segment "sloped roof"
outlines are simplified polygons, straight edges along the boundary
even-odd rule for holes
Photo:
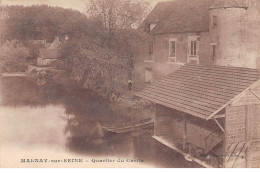
[[[50,59],[57,59],[59,56],[59,50],[57,49],[51,49],[47,48],[49,49],[43,48],[41,48],[40,51],[40,56],[41,58]]]
[[[150,86],[135,95],[140,97],[165,106],[171,108],[184,112],[203,119],[208,119],[216,114],[223,109],[229,104],[233,102],[238,96],[251,88],[257,82],[259,82],[260,77],[260,73],[258,70],[245,68],[226,67],[220,66],[208,66],[200,65],[186,64],[175,72],[167,76],[160,81]]]
[[[209,9],[220,8],[248,8],[248,5],[246,1],[244,0],[215,0],[213,4],[209,7]]]
[[[155,7],[153,9],[149,14],[141,25],[140,28],[144,28],[146,24],[156,23],[168,17],[173,11],[173,9],[172,11],[174,5],[173,1],[168,1],[166,2],[161,2],[157,3]]]
[[[208,10],[209,6],[213,4],[213,0],[171,0],[173,1],[162,2],[158,3],[144,21],[139,28],[146,31],[148,27],[148,24],[155,23],[156,27],[150,32],[153,34],[171,33],[178,32],[190,32],[209,31],[209,14]]]

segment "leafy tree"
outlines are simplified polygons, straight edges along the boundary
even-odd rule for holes
[[[72,79],[76,80],[79,84],[85,88],[95,91],[100,95],[104,97],[109,98],[112,100],[117,100],[120,95],[126,90],[127,90],[128,80],[132,78],[133,64],[133,60],[136,44],[135,44],[138,40],[143,39],[144,36],[136,30],[130,29],[118,29],[113,31],[112,36],[114,36],[110,38],[110,44],[108,45],[109,36],[106,33],[95,30],[93,31],[94,35],[83,35],[79,38],[71,38],[68,42],[63,45],[62,57],[67,59],[70,63],[70,68],[68,69],[71,74]]]
[[[70,9],[66,9],[59,7],[52,7],[45,5],[34,5],[26,7],[22,6],[10,6],[2,7],[8,14],[9,17],[6,21],[7,30],[5,34],[6,35],[6,39],[11,40],[16,39],[21,41],[25,41],[34,39],[38,40],[40,39],[44,39],[52,41],[55,36],[62,36],[67,35],[72,36],[77,35],[88,32],[88,18],[83,14],[78,11]]]
[[[0,65],[1,71],[14,72],[21,71],[25,71],[26,67],[27,58],[29,57],[29,50],[25,47],[17,40],[14,40],[10,41],[6,41],[0,48]]]
[[[79,84],[82,87],[96,91],[100,95],[115,100],[126,88],[128,79],[132,79],[133,63],[133,59],[135,52],[135,44],[138,40],[143,38],[143,35],[134,29],[143,19],[147,11],[148,5],[140,0],[91,0],[88,5],[87,16],[77,11],[65,9],[58,7],[50,7],[46,5],[25,7],[21,6],[10,6],[4,7],[9,17],[6,21],[6,25],[8,29],[5,34],[8,40],[18,39],[30,47],[27,41],[34,39],[44,39],[51,40],[56,36],[61,36],[68,35],[70,39],[62,43],[62,58],[66,59],[67,63],[67,72],[70,73],[72,79],[76,80]],[[36,53],[30,50],[31,56],[35,57]]]
[[[87,14],[94,25],[84,39],[83,35],[75,41],[70,40],[70,42],[67,46],[65,57],[66,55],[75,54],[70,56],[72,59],[73,65],[71,70],[72,72],[72,77],[80,83],[86,88],[95,90],[101,95],[116,101],[122,92],[127,89],[127,83],[129,79],[132,79],[133,65],[133,58],[136,50],[135,46],[139,39],[143,39],[144,35],[133,28],[139,24],[142,21],[148,10],[148,4],[138,0],[91,0],[89,4],[87,4]]]

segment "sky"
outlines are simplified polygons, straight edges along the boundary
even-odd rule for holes
[[[82,12],[86,11],[85,10],[85,2],[89,0],[2,0],[2,5],[24,5],[26,6],[35,5],[39,4],[38,5],[46,4],[52,6],[59,6],[65,8],[70,8],[78,10]],[[150,3],[152,7],[158,2],[165,1],[170,1],[168,0],[145,0],[149,2],[151,2]]]

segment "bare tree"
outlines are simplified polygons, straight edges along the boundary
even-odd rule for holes
[[[104,26],[107,30],[110,30],[114,28],[136,28],[143,20],[146,16],[149,10],[149,3],[146,2],[142,0],[90,0],[87,4],[87,14],[89,17],[93,17],[101,20]]]

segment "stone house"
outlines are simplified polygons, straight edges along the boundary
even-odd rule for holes
[[[50,66],[54,63],[58,61],[59,57],[59,50],[57,49],[44,48],[40,48],[39,51],[39,57],[37,59],[37,65],[40,66]]]
[[[57,67],[61,68],[64,67],[64,60],[63,62],[60,58],[60,50],[59,48],[61,44],[59,37],[55,37],[55,38],[52,43],[47,43],[44,39],[44,46],[43,48],[39,48],[39,55],[37,59],[37,65],[40,66],[48,66]]]
[[[218,65],[242,67],[255,68],[260,68],[260,0],[174,0],[172,1],[158,3],[140,26],[139,29],[147,33],[148,39],[144,42],[140,44],[138,52],[135,58],[135,85],[139,88],[143,88],[145,83],[152,82],[159,80],[166,75],[176,70],[180,67],[187,63],[208,65],[213,64]]]

